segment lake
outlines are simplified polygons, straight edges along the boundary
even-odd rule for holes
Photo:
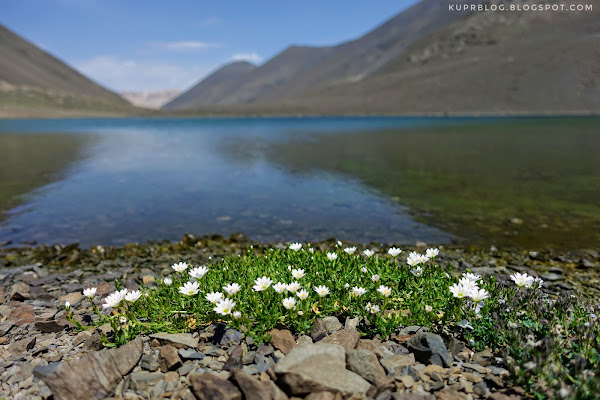
[[[534,248],[539,247],[570,248],[597,247],[600,237],[600,117],[421,118],[389,117],[318,117],[308,118],[131,118],[27,120],[0,120],[0,242],[79,243],[84,246],[180,239],[184,233],[228,235],[240,231],[257,241],[302,241],[335,238],[349,241],[412,244],[421,241],[432,245],[459,241],[476,244]]]

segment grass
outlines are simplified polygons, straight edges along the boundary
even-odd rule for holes
[[[477,277],[458,279],[450,268],[438,265],[434,259],[409,262],[404,253],[396,257],[386,254],[366,255],[358,250],[351,255],[339,244],[333,253],[325,253],[305,246],[301,249],[271,249],[260,255],[250,248],[244,255],[223,258],[210,264],[206,273],[194,279],[192,265],[168,277],[158,278],[156,287],[143,287],[139,293],[133,292],[133,301],[116,301],[110,312],[100,310],[97,303],[92,303],[95,311],[100,317],[95,325],[110,323],[114,333],[103,339],[108,346],[120,345],[141,334],[156,332],[191,332],[215,323],[222,323],[241,330],[259,342],[268,340],[268,330],[277,327],[286,327],[296,334],[308,333],[316,318],[333,315],[341,319],[359,317],[359,329],[364,336],[388,337],[403,326],[420,325],[444,335],[452,335],[465,341],[476,350],[493,348],[498,363],[511,371],[513,381],[528,390],[531,395],[541,399],[559,396],[592,400],[600,384],[600,339],[597,334],[600,328],[597,316],[600,306],[579,298],[563,297],[554,300],[534,285],[519,288],[513,283],[498,283],[493,277],[485,281]],[[286,284],[297,282],[308,294],[306,299],[299,298],[298,291],[278,293],[273,288],[279,282]],[[465,298],[449,289],[465,287],[459,285],[476,285],[489,298],[478,302],[471,291],[465,290]],[[207,294],[220,292],[236,304],[224,311],[221,304],[208,301]],[[264,290],[254,290],[260,277],[269,277],[273,282]],[[240,284],[239,293],[225,294],[224,287],[232,283]],[[198,284],[196,293],[183,294],[181,288],[194,282]],[[314,290],[324,284],[330,293],[322,297]],[[354,287],[365,288],[362,296],[353,295]],[[68,310],[69,317],[81,329],[88,329],[74,320],[72,310]],[[295,307],[290,307],[289,298],[295,299]]]

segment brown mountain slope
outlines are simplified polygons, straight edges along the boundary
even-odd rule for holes
[[[4,107],[11,106],[28,108],[33,107],[53,107],[67,109],[82,109],[115,110],[122,108],[131,108],[131,104],[116,94],[98,85],[58,59],[42,50],[0,24],[0,104]]]
[[[212,113],[331,114],[507,114],[524,113],[531,114],[600,113],[600,3],[587,1],[596,5],[592,12],[478,12],[435,31],[415,43],[404,53],[382,71],[361,81],[320,87],[302,95],[273,102],[212,108]]]
[[[246,76],[257,68],[248,62],[235,62],[226,65],[220,68],[191,88],[170,101],[161,108],[167,110],[188,109],[217,103],[225,96],[234,91],[243,83]]]

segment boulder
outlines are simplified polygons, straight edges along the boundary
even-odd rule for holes
[[[420,332],[406,342],[409,351],[414,354],[416,360],[427,365],[434,364],[444,367],[451,367],[453,359],[450,353],[447,349],[442,338],[436,334],[428,332]]]

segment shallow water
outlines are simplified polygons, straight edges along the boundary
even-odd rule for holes
[[[79,242],[84,246],[167,239],[176,241],[186,232],[197,234],[243,232],[257,241],[318,240],[333,237],[356,242],[443,243],[462,238],[470,241],[531,247],[595,247],[600,241],[600,162],[596,152],[600,145],[600,118],[277,118],[243,119],[126,119],[16,120],[0,121],[0,210],[6,210],[0,225],[0,241],[51,243]]]

